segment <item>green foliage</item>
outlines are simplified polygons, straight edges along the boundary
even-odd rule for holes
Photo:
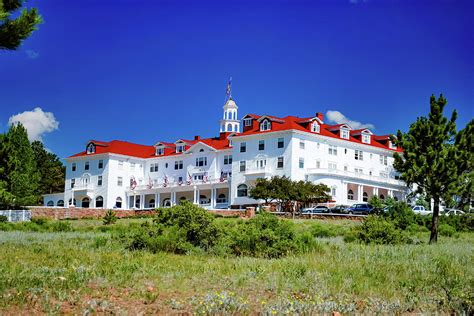
[[[0,215],[0,223],[4,223],[8,221],[8,217],[3,215]]]
[[[430,243],[435,243],[437,239],[439,216],[439,205],[443,199],[449,205],[454,196],[462,197],[466,200],[472,196],[473,162],[473,143],[472,139],[474,120],[470,121],[464,130],[457,133],[455,123],[457,116],[457,111],[453,112],[449,121],[443,113],[447,101],[442,95],[437,99],[433,95],[430,99],[430,111],[427,117],[419,117],[410,127],[408,133],[397,132],[397,137],[392,139],[397,146],[403,149],[403,155],[394,154],[394,166],[401,175],[402,179],[411,187],[416,184],[415,192],[434,200],[433,216],[431,230]]]
[[[107,210],[103,218],[103,224],[105,225],[109,225],[113,224],[117,221],[117,217],[114,211],[109,209],[110,210]]]
[[[357,238],[362,242],[368,244],[398,244],[405,243],[409,241],[404,235],[401,230],[396,227],[393,222],[377,216],[368,216],[364,221],[362,225],[357,229]]]
[[[250,189],[249,194],[250,197],[257,200],[265,200],[265,203],[276,202],[280,205],[280,209],[288,209],[293,210],[291,206],[297,203],[301,204],[326,202],[330,200],[328,193],[331,190],[325,184],[317,184],[307,181],[293,181],[285,176],[274,176],[270,179],[262,178],[257,179],[255,185]]]
[[[442,236],[452,237],[453,236],[456,234],[456,229],[448,224],[440,224],[439,227],[439,234]]]
[[[49,194],[57,192],[61,192],[64,190],[65,172],[65,167],[62,163],[57,155],[53,153],[46,151],[43,145],[40,141],[32,141],[31,146],[34,154],[37,170],[41,176],[39,180],[38,187],[37,195],[39,196],[43,194]]]
[[[18,48],[23,40],[30,36],[33,31],[37,29],[37,26],[43,21],[36,8],[27,9],[23,9],[20,15],[15,18],[10,17],[23,5],[24,0],[0,0],[0,49],[14,50]]]
[[[389,210],[384,216],[392,221],[397,229],[405,230],[410,224],[416,223],[416,214],[412,210],[408,204],[404,202],[395,202]]]
[[[382,209],[384,206],[384,200],[380,199],[378,196],[374,195],[375,196],[372,196],[368,202],[370,204],[376,209]]]

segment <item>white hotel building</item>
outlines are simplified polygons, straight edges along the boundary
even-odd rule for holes
[[[404,199],[407,191],[405,183],[397,179],[393,164],[393,153],[399,150],[391,144],[389,136],[376,136],[368,129],[354,130],[346,124],[332,125],[325,124],[321,113],[305,118],[290,116],[280,118],[268,115],[248,114],[239,120],[237,114],[238,107],[231,97],[225,104],[218,137],[208,138],[179,139],[173,142],[158,142],[152,146],[142,145],[116,140],[108,142],[91,140],[87,144],[85,150],[66,159],[65,193],[44,195],[44,206],[72,206],[111,209],[149,208],[172,206],[185,199],[209,209],[226,208],[239,208],[259,203],[248,197],[248,191],[257,178],[286,175],[293,180],[307,180],[317,183],[323,183],[331,188],[331,196],[335,203],[348,205],[366,201],[374,195]]]

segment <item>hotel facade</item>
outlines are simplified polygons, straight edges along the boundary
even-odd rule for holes
[[[248,196],[249,190],[258,178],[268,178],[275,175],[288,177],[293,180],[306,180],[327,185],[331,190],[330,194],[334,203],[348,205],[367,201],[375,195],[381,198],[391,197],[402,200],[406,198],[407,185],[399,179],[393,167],[393,153],[401,151],[392,144],[388,135],[376,136],[368,129],[353,130],[348,124],[329,125],[325,123],[321,112],[305,118],[290,116],[280,118],[268,115],[247,114],[238,120],[238,107],[233,99],[229,98],[223,107],[223,114],[219,128],[219,136],[212,138],[203,138],[195,136],[191,139],[179,139],[172,142],[158,142],[152,146],[142,145],[116,140],[108,142],[91,140],[87,143],[84,151],[66,158],[66,172],[65,191],[61,193],[44,195],[44,205],[51,207],[73,207],[116,209],[143,209],[174,206],[184,199],[208,209],[240,208],[259,203]]]

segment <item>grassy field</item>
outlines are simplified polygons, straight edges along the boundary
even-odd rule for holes
[[[100,312],[123,314],[150,313],[174,313],[187,312],[207,314],[223,313],[252,314],[305,314],[329,312],[374,312],[391,313],[420,312],[429,313],[467,310],[473,304],[474,282],[474,233],[461,233],[455,238],[441,237],[438,245],[430,246],[426,244],[391,246],[364,245],[356,243],[345,243],[341,237],[318,238],[319,247],[309,254],[269,260],[244,257],[217,257],[206,254],[177,255],[166,253],[153,254],[145,251],[127,251],[98,220],[69,221],[74,229],[69,232],[0,231],[0,314],[33,313],[65,313],[86,314]],[[315,222],[330,231],[347,229],[358,224],[350,221],[336,221],[298,220],[299,229],[309,229]],[[132,222],[141,222],[147,219],[118,220],[115,226],[125,227]],[[418,233],[421,240],[428,240],[428,233]]]

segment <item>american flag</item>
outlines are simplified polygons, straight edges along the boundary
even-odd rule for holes
[[[133,175],[130,179],[130,187],[133,191],[136,188],[137,184],[136,180],[134,176]]]
[[[208,181],[208,177],[207,172],[206,172],[203,177],[203,183],[207,183]]]
[[[224,173],[221,169],[220,180],[220,182],[224,182],[225,180]]]
[[[190,173],[188,171],[188,178],[187,185],[188,185],[192,184],[192,177]]]
[[[168,178],[165,174],[164,178],[164,182],[163,186],[166,187],[167,187],[168,183]]]
[[[153,183],[151,179],[151,177],[149,177],[149,183],[147,185],[147,189],[151,189],[153,187]]]
[[[230,78],[227,85],[226,90],[226,96],[230,97],[231,95],[231,91],[232,77],[230,77]]]

